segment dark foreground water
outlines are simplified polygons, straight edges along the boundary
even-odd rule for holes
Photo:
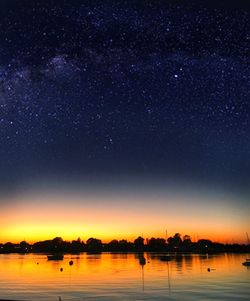
[[[177,255],[169,262],[164,262],[159,254],[151,253],[143,253],[147,263],[142,267],[138,254],[116,254],[108,253],[93,255],[84,253],[79,255],[66,255],[63,261],[48,261],[46,255],[35,254],[21,255],[17,254],[5,255],[0,255],[0,299],[29,300],[59,300],[59,295],[62,301],[71,300],[176,300],[197,300],[202,301],[211,300],[250,300],[250,269],[241,264],[248,255],[223,254],[217,255]],[[69,265],[69,260],[73,260],[73,266]]]

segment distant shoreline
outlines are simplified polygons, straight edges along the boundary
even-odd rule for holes
[[[93,253],[111,252],[114,253],[136,253],[145,252],[180,253],[206,254],[227,253],[250,253],[250,244],[224,244],[205,239],[201,239],[196,242],[192,242],[190,236],[186,235],[182,238],[180,234],[176,233],[173,237],[169,237],[168,239],[158,238],[145,239],[139,236],[132,242],[125,240],[113,240],[108,243],[103,243],[100,239],[94,238],[90,238],[85,242],[80,239],[70,241],[65,241],[60,237],[55,237],[54,239],[36,242],[32,244],[22,240],[20,243],[16,244],[10,242],[3,244],[0,243],[0,254],[13,254],[11,253],[24,254],[34,253],[41,254],[66,254]]]

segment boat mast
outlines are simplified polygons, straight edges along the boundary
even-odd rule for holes
[[[246,233],[248,244],[249,246],[250,244],[250,242],[249,237],[247,231]]]

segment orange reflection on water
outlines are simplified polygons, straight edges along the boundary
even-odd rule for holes
[[[17,297],[20,299],[30,300],[34,299],[53,300],[52,296],[64,296],[63,300],[67,300],[67,296],[74,297],[86,297],[91,295],[98,296],[98,295],[123,294],[127,291],[138,294],[149,294],[154,293],[158,290],[164,295],[174,294],[186,287],[192,288],[203,285],[210,281],[220,282],[233,277],[237,279],[248,272],[241,264],[245,257],[244,255],[220,254],[222,255],[176,255],[172,254],[172,260],[168,262],[162,260],[162,255],[154,253],[134,254],[112,254],[108,253],[98,254],[88,254],[84,253],[79,255],[65,255],[64,261],[48,261],[46,255],[36,254],[20,255],[16,254],[4,255],[0,255],[0,284],[0,297],[8,299]],[[69,260],[73,260],[73,266],[69,265]],[[46,299],[43,295],[48,295],[52,299]],[[140,260],[145,257],[145,264]],[[59,271],[62,267],[63,271]]]
[[[84,253],[79,255],[65,255],[64,260],[60,261],[48,261],[46,255],[34,254],[22,255],[16,254],[4,255],[0,255],[0,262],[1,266],[0,273],[0,279],[7,283],[8,282],[23,283],[24,279],[26,284],[46,285],[57,284],[63,284],[68,285],[70,282],[77,283],[81,281],[99,283],[97,282],[107,283],[123,279],[132,279],[139,281],[141,270],[140,259],[143,255],[147,262],[143,268],[146,276],[153,280],[159,273],[169,271],[174,279],[180,278],[180,275],[200,275],[208,273],[208,268],[210,268],[210,272],[216,272],[217,275],[229,270],[235,272],[239,269],[239,262],[244,260],[244,255],[239,258],[232,254],[214,255],[172,255],[172,260],[168,262],[161,261],[161,255],[152,253],[136,254],[112,254],[108,253],[100,254],[88,254]],[[73,260],[73,266],[69,265],[69,260]],[[62,267],[63,271],[59,271]]]

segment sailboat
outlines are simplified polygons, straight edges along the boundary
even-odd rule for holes
[[[248,257],[245,262],[242,263],[242,265],[246,266],[250,266],[250,260]],[[247,241],[248,241],[248,245],[250,245],[250,242],[248,234],[246,231]]]

